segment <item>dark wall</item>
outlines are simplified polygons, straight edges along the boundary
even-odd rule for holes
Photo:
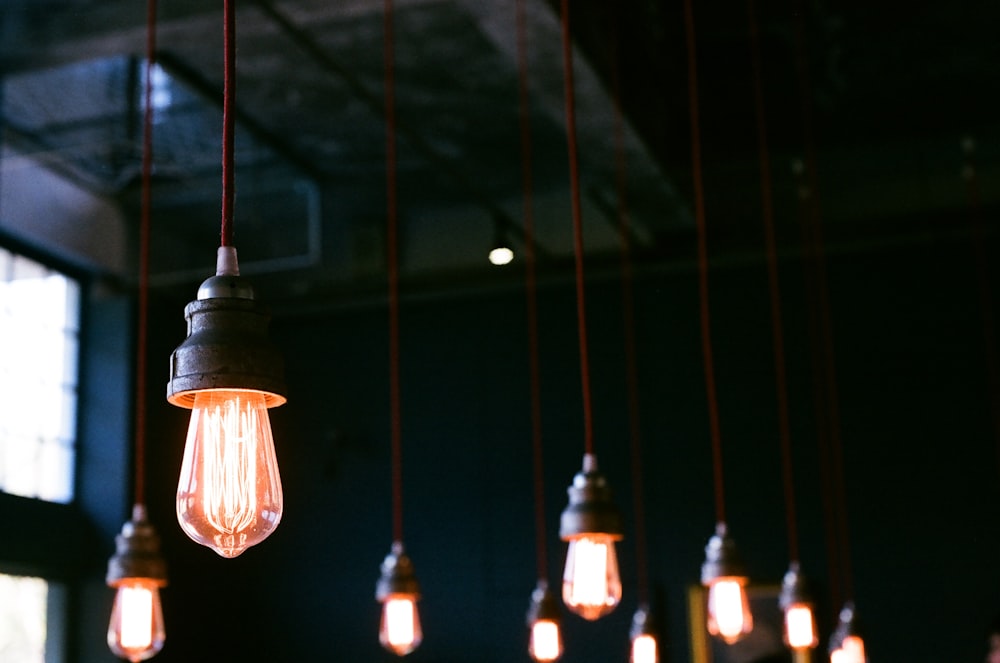
[[[959,238],[829,256],[829,279],[854,594],[869,631],[873,661],[980,661],[986,625],[1000,606],[997,596],[998,442],[991,428],[982,321],[970,244]],[[282,314],[272,326],[288,363],[289,403],[271,412],[286,498],[285,519],[272,537],[235,560],[225,560],[185,539],[176,524],[172,504],[188,415],[163,401],[167,355],[184,336],[182,307],[155,307],[150,348],[150,509],[170,564],[171,586],[163,591],[169,640],[158,661],[390,661],[377,644],[378,607],[372,594],[380,563],[391,543],[387,314],[383,305],[341,307],[331,300],[328,313]],[[535,578],[527,329],[523,291],[517,289],[472,297],[404,297],[401,314],[402,415],[405,540],[423,587],[424,644],[409,660],[441,663],[527,661],[524,615]],[[704,546],[714,527],[715,512],[695,273],[688,268],[640,272],[635,288],[649,572],[666,631],[667,661],[688,662],[686,589],[697,581]],[[756,583],[779,583],[788,561],[766,274],[762,262],[714,266],[711,277],[712,318],[723,448],[727,520]],[[627,661],[627,631],[637,601],[620,283],[592,280],[587,289],[596,451],[627,518],[629,535],[619,549],[625,587],[624,604],[609,617],[594,624],[566,615],[566,662]],[[829,464],[819,452],[807,296],[800,262],[788,259],[781,267],[799,534],[804,570],[815,581],[824,631],[834,624],[834,599],[845,594],[841,581],[831,578],[821,485]],[[540,289],[540,338],[550,579],[557,582],[564,550],[555,533],[567,486],[581,463],[583,440],[575,303],[571,284],[563,282]]]

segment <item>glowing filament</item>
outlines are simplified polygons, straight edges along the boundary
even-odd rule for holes
[[[559,627],[556,622],[548,620],[537,620],[532,624],[529,648],[529,653],[535,661],[545,662],[558,660],[563,652]]]
[[[380,641],[384,647],[398,655],[403,656],[413,651],[420,643],[422,639],[422,634],[415,600],[409,595],[396,595],[388,598],[384,601],[380,631]]]
[[[806,604],[793,604],[785,612],[785,641],[791,649],[808,649],[816,646],[818,642],[812,608]]]
[[[856,636],[846,636],[838,649],[832,652],[830,659],[831,663],[865,663],[866,659],[864,645],[862,639]]]
[[[116,655],[134,662],[147,659],[158,653],[164,645],[165,636],[159,590],[155,582],[142,578],[125,580],[117,589],[107,637],[109,647]]]
[[[726,642],[731,644],[752,630],[752,619],[743,579],[730,577],[717,579],[709,586],[708,601],[708,629],[711,634],[720,636]]]
[[[645,634],[638,636],[632,640],[631,656],[630,663],[658,663],[657,641],[652,635]]]
[[[589,534],[569,541],[566,564],[563,579],[563,600],[568,608],[587,619],[594,620],[612,611],[620,601],[622,592],[614,541],[610,536],[601,534]]]
[[[178,488],[177,503],[178,520],[187,535],[197,542],[210,547],[224,557],[234,557],[268,536],[280,522],[283,506],[282,492],[264,395],[256,391],[227,390],[199,392],[195,398]]]

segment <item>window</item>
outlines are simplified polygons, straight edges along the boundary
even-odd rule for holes
[[[80,287],[77,282],[35,261],[0,248],[0,417],[0,490],[7,493],[67,504],[73,499],[79,334]]]
[[[57,584],[51,584],[40,578],[0,574],[0,660],[15,663],[46,663],[62,660],[61,648],[48,627],[52,610],[63,602],[62,587]]]

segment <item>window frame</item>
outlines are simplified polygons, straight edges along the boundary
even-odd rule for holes
[[[75,430],[72,500],[64,504],[0,492],[0,517],[6,521],[6,535],[0,538],[0,573],[44,578],[51,588],[47,619],[57,636],[49,641],[54,651],[46,653],[46,663],[71,663],[108,658],[105,636],[113,595],[104,582],[107,561],[114,550],[114,538],[128,517],[132,486],[133,391],[135,298],[128,285],[112,275],[95,272],[9,235],[0,225],[0,247],[66,275],[79,284]]]

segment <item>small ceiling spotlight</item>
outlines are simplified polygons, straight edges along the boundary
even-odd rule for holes
[[[488,256],[490,263],[497,266],[501,266],[509,264],[514,259],[514,253],[507,235],[505,228],[505,223],[503,219],[498,217],[494,217],[494,223],[495,231],[493,244]]]

